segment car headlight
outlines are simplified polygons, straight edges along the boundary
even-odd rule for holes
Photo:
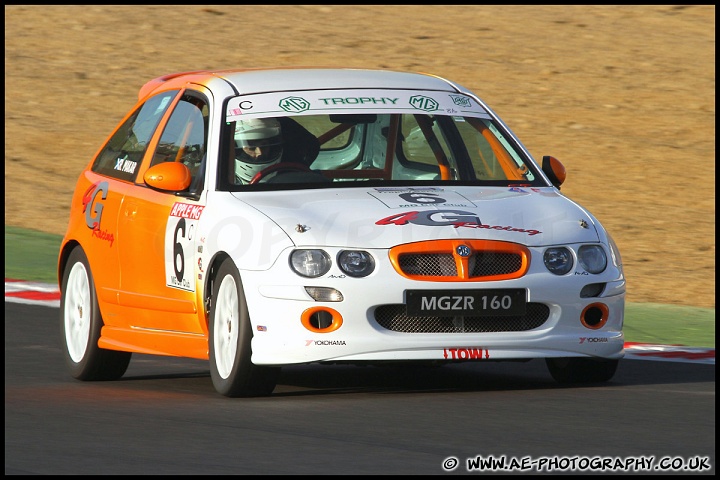
[[[618,267],[622,267],[622,260],[619,249],[613,238],[608,234],[609,244],[614,265]]]
[[[593,274],[598,274],[605,270],[607,263],[607,256],[601,245],[582,245],[578,251],[578,260],[582,268],[586,271]]]
[[[546,267],[551,273],[558,275],[563,275],[569,272],[573,266],[573,259],[572,254],[568,248],[564,247],[553,247],[547,249],[544,253],[543,259]]]
[[[354,250],[344,250],[338,256],[338,264],[342,271],[353,277],[365,277],[374,271],[374,267],[375,265],[373,257],[367,252]]]
[[[325,251],[317,249],[294,250],[290,256],[290,265],[293,271],[302,276],[312,278],[321,276],[328,272],[331,266],[331,260],[329,256]]]

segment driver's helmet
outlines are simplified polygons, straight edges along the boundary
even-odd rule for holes
[[[235,151],[235,176],[244,183],[248,183],[258,172],[280,161],[282,154],[282,143],[280,122],[274,118],[256,118],[258,119],[237,120],[234,137],[236,146]]]

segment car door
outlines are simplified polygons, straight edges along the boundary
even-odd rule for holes
[[[118,222],[119,250],[121,276],[120,287],[120,304],[127,310],[123,313],[132,320],[132,327],[176,332],[203,333],[198,321],[198,304],[196,282],[196,228],[204,207],[204,196],[199,195],[203,182],[205,156],[208,134],[209,104],[204,95],[186,90],[177,101],[166,121],[161,124],[150,153],[145,157],[146,169],[162,162],[182,162],[189,168],[193,177],[190,190],[183,192],[158,191],[148,186],[139,177],[137,186],[125,195]]]
[[[87,254],[95,281],[99,304],[105,325],[117,327],[128,327],[129,323],[120,306],[120,252],[123,243],[119,241],[118,220],[122,215],[125,196],[138,187],[136,183],[141,165],[158,125],[180,91],[176,90],[164,92],[137,105],[114,130],[93,161],[90,172],[85,172],[77,184],[84,192],[78,208],[82,208],[82,218],[88,229],[77,229],[88,233],[77,237]]]

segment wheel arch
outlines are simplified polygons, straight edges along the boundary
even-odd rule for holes
[[[223,251],[220,251],[215,253],[210,262],[205,279],[203,298],[205,328],[209,330],[209,324],[211,312],[213,307],[212,302],[212,296],[214,283],[216,279],[218,270],[221,264],[227,259],[231,259],[231,256],[227,253]]]
[[[75,247],[83,248],[77,240],[69,240],[62,246],[59,255],[57,269],[57,273],[58,283],[61,287],[64,273],[67,266],[67,262],[71,252],[73,251]]]

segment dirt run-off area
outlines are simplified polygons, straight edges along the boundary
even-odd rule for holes
[[[63,235],[75,180],[118,122],[136,102],[138,89],[150,78],[178,71],[275,66],[318,66],[387,69],[432,73],[454,80],[479,94],[519,136],[536,160],[550,154],[562,160],[569,174],[561,191],[594,213],[607,227],[621,249],[628,285],[627,300],[715,308],[715,6],[711,5],[431,6],[406,5],[112,6],[5,6],[5,224]]]

